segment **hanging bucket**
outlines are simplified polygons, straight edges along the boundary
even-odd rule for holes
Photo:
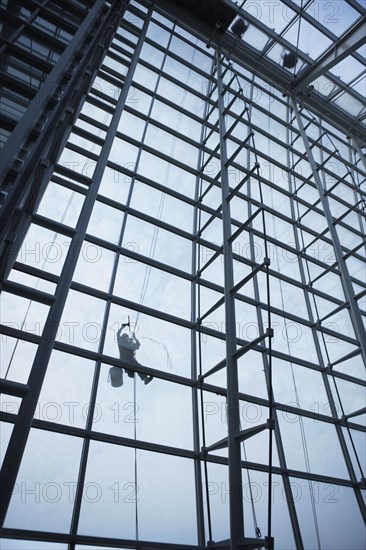
[[[112,387],[119,387],[123,385],[123,373],[122,368],[116,367],[111,367],[109,370],[109,375]]]

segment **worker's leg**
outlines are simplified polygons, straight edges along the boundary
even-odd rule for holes
[[[144,383],[146,385],[150,382],[152,381],[153,377],[145,374],[139,373],[139,376],[140,378]]]

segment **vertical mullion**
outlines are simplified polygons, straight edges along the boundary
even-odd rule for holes
[[[198,155],[195,194],[195,201],[193,221],[193,233],[195,238],[192,242],[192,274],[194,278],[191,284],[191,321],[194,326],[191,331],[191,376],[193,380],[198,380],[197,361],[198,350],[197,347],[197,337],[201,339],[201,333],[198,319],[199,307],[197,312],[197,299],[200,293],[200,282],[198,279],[198,271],[201,266],[198,259],[201,251],[201,246],[197,237],[200,226],[200,216],[199,212],[200,206],[200,199],[202,176],[202,170],[204,154],[207,123],[206,119],[209,107],[209,87],[208,87],[203,116],[200,139],[200,146]],[[197,459],[194,464],[195,468],[196,498],[198,536],[198,545],[205,545],[205,531],[203,497],[203,487],[201,465],[201,459]],[[200,421],[199,411],[198,386],[192,388],[193,431],[194,443],[194,451],[201,452],[199,420]],[[213,78],[215,67],[214,60],[213,62],[211,74],[211,79]]]
[[[224,269],[225,322],[226,328],[226,354],[227,388],[227,411],[228,433],[229,487],[230,531],[230,550],[237,550],[239,542],[244,536],[243,498],[242,487],[241,452],[241,443],[236,437],[240,430],[239,401],[237,362],[235,354],[237,344],[236,339],[235,298],[231,291],[234,286],[233,262],[232,247],[230,242],[231,232],[231,215],[228,197],[230,193],[228,177],[226,133],[224,111],[222,72],[220,48],[218,46],[216,54],[218,94],[221,180],[222,204],[223,247]]]
[[[291,104],[296,117],[297,122],[313,175],[317,190],[319,194],[332,241],[338,265],[341,275],[341,279],[345,294],[346,299],[349,303],[350,307],[350,312],[356,337],[359,343],[364,361],[366,365],[366,335],[365,330],[359,309],[355,299],[352,283],[346,263],[343,257],[343,252],[342,248],[330,209],[328,198],[318,172],[316,163],[310,146],[309,141],[304,129],[302,120],[295,99],[291,96]]]
[[[330,385],[320,345],[318,332],[315,327],[314,317],[311,305],[310,295],[303,263],[309,260],[303,260],[300,252],[298,255],[298,261],[301,279],[304,289],[305,300],[308,312],[309,320],[313,325],[311,329],[313,336],[319,364],[323,369],[321,374],[330,406],[332,417],[336,422],[334,424],[345,461],[351,479],[355,484],[357,481],[351,459],[341,426],[338,421],[337,408],[333,397],[333,393]],[[365,506],[360,489],[358,487],[354,487],[355,496],[360,508],[361,514],[366,518]],[[296,221],[296,214],[294,204],[294,190],[292,189],[291,174],[288,172],[289,189],[291,193],[290,197],[291,211],[294,221]],[[300,230],[295,222],[294,227],[294,237],[297,250],[301,252],[301,246],[299,238],[299,232]],[[290,152],[287,148],[287,159],[288,167],[290,167]],[[289,143],[290,130],[288,126],[287,131],[287,143]],[[316,301],[316,295],[313,294],[313,300]],[[291,108],[288,104],[288,110]]]

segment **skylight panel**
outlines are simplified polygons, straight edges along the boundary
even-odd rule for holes
[[[298,48],[313,59],[317,59],[323,52],[327,50],[332,43],[330,39],[328,38],[304,19],[301,20]],[[297,21],[283,36],[291,44],[297,45],[297,40],[299,24]]]

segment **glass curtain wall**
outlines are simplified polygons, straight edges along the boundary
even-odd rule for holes
[[[29,549],[142,548],[176,548],[204,547],[208,541],[229,539],[228,448],[204,450],[228,435],[226,341],[233,336],[238,351],[250,344],[237,358],[240,430],[259,427],[273,416],[273,466],[269,468],[269,429],[265,429],[240,444],[245,537],[267,536],[269,479],[271,469],[272,534],[277,549],[307,548],[358,549],[364,548],[365,446],[364,380],[366,300],[365,261],[365,168],[352,140],[231,59],[141,0],[130,2],[89,91],[45,191],[1,293],[2,378],[30,386],[26,398],[2,395],[1,424],[3,472],[6,476],[15,446],[22,449],[15,460],[16,480],[5,519],[1,547]],[[121,324],[127,324],[122,333],[134,333],[140,345],[132,371],[125,370],[119,347]],[[225,312],[225,262],[229,260],[233,270],[234,327]],[[230,188],[230,249],[223,245],[223,177]],[[115,366],[123,376],[123,385],[112,386]],[[273,328],[273,338],[265,338],[267,328]]]

